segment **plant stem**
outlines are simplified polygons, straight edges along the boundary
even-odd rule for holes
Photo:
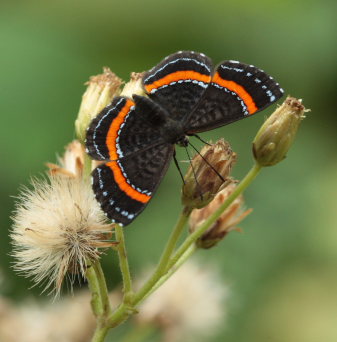
[[[148,292],[144,298],[145,299],[154,292],[165,282],[179,269],[192,254],[197,250],[197,246],[194,244],[188,248],[185,252],[169,270],[162,276],[152,288],[150,292]]]
[[[87,269],[86,276],[92,296],[91,302],[92,308],[97,320],[97,325],[91,342],[99,342],[103,341],[108,331],[108,328],[105,322],[108,316],[111,315],[111,310],[106,283],[102,269],[99,260],[89,260]]]
[[[163,252],[159,263],[155,271],[152,276],[144,285],[133,297],[129,302],[123,302],[109,318],[109,326],[114,327],[118,325],[124,321],[129,315],[131,313],[135,311],[134,307],[141,301],[142,301],[151,290],[153,286],[157,283],[166,271],[167,269],[167,265],[172,254],[178,239],[181,234],[190,214],[191,210],[185,208],[181,213],[174,229],[172,232],[170,237]],[[118,240],[118,232],[116,229],[116,236]]]
[[[95,331],[93,336],[91,342],[102,342],[104,341],[109,329],[109,327],[104,324],[98,324]]]
[[[126,320],[131,314],[135,312],[135,306],[138,304],[159,287],[194,253],[197,248],[194,243],[221,215],[238,196],[248,187],[258,174],[262,167],[256,163],[252,168],[238,185],[234,191],[220,207],[202,224],[200,228],[188,236],[173,256],[172,255],[178,240],[189,217],[191,210],[185,208],[180,215],[176,225],[167,243],[157,267],[152,276],[136,294],[133,295],[131,279],[126,252],[123,230],[120,226],[116,226],[116,237],[119,243],[117,247],[124,286],[124,299],[122,303],[104,322],[100,321],[98,325],[92,342],[99,342],[103,341],[109,329],[117,326]],[[92,289],[96,289],[94,280]]]
[[[98,317],[103,314],[103,308],[101,295],[101,291],[96,271],[94,267],[93,266],[94,262],[92,261],[88,261],[87,263],[86,278],[87,279],[92,298],[91,299],[91,304],[92,310],[95,316]]]
[[[172,232],[170,237],[163,252],[158,265],[155,271],[152,276],[135,295],[135,296],[132,302],[133,305],[137,305],[141,301],[142,301],[147,294],[162,276],[164,275],[168,268],[167,267],[168,264],[177,242],[188,219],[191,212],[191,209],[184,208],[181,213],[175,227]]]
[[[120,225],[116,225],[115,230],[116,238],[118,243],[117,248],[119,260],[120,268],[123,280],[123,289],[124,297],[123,302],[128,303],[130,303],[131,299],[133,295],[132,287],[132,283],[129,266],[127,257],[127,253],[126,249],[123,229]]]
[[[256,163],[250,170],[244,178],[238,185],[231,195],[227,199],[208,219],[206,219],[204,223],[196,231],[189,235],[172,258],[168,264],[168,268],[170,268],[175,264],[195,241],[212,225],[238,196],[248,187],[258,174],[262,167]]]
[[[103,313],[102,316],[107,317],[112,312],[109,298],[108,291],[104,275],[101,265],[99,261],[97,261],[93,263],[93,267],[95,271],[100,291],[100,295],[102,306]]]

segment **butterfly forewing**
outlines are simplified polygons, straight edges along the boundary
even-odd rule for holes
[[[212,80],[203,95],[198,104],[186,119],[184,125],[188,134],[210,130],[230,123],[249,116],[269,106],[283,96],[283,91],[278,84],[268,74],[252,65],[248,65],[235,61],[225,61],[219,65],[212,76]]]
[[[170,144],[162,144],[150,147],[131,156],[114,161],[108,162],[96,168],[93,172],[93,187],[95,195],[103,210],[112,221],[125,225],[129,224],[145,207],[151,199],[167,169],[172,156],[174,147]]]
[[[189,114],[201,97],[211,80],[212,66],[211,60],[203,54],[189,51],[182,51],[166,57],[163,61],[146,73],[143,78],[143,84],[146,91],[151,99],[165,108],[170,114],[172,119],[181,120],[188,114]]]
[[[147,119],[147,113],[143,107],[141,111],[136,109],[134,101],[125,97],[116,97],[91,123],[88,129],[86,141],[87,151],[92,158],[98,160],[117,160],[126,156],[130,155],[150,146],[160,143],[162,139],[157,130],[154,130],[150,120]]]

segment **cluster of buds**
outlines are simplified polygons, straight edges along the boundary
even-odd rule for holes
[[[221,139],[215,143],[206,145],[192,160],[190,167],[187,172],[182,190],[182,201],[185,206],[193,209],[189,220],[190,232],[191,233],[198,229],[211,214],[215,212],[234,190],[236,186],[236,181],[229,177],[233,166],[236,161],[236,155],[232,150],[228,142]],[[230,231],[235,229],[237,224],[249,214],[251,210],[243,211],[243,197],[239,196],[208,230],[196,241],[199,248],[209,248],[213,246],[225,236]]]
[[[236,159],[236,155],[232,151],[228,143],[221,140],[214,144],[204,147],[199,155],[195,156],[185,178],[185,183],[182,190],[182,201],[185,206],[193,209],[189,221],[190,233],[195,232],[229,197],[235,190],[237,183],[230,178],[231,169]],[[257,165],[262,167],[275,165],[284,159],[295,138],[297,131],[306,111],[301,101],[289,96],[285,101],[264,123],[253,141],[253,152]],[[221,215],[202,235],[196,242],[197,246],[201,248],[211,248],[233,230],[238,230],[237,226],[252,210],[243,210],[243,198],[240,194]]]

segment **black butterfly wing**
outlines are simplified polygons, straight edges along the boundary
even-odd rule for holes
[[[134,101],[125,97],[116,97],[96,118],[92,120],[87,132],[86,141],[87,152],[94,160],[117,160],[159,143],[164,142],[158,130],[154,129],[156,124],[151,120],[149,111],[142,106],[136,106]]]
[[[184,125],[186,133],[189,134],[210,130],[250,116],[264,109],[276,101],[283,96],[283,90],[268,74],[252,65],[248,65],[235,61],[223,61],[217,68],[210,83],[196,107],[185,120]]]
[[[179,121],[183,119],[186,115],[190,113],[202,96],[211,80],[212,66],[211,60],[203,54],[190,51],[181,51],[168,56],[164,60],[149,71],[143,76],[143,85],[150,98],[155,102],[159,104],[169,112],[172,118]]]
[[[96,168],[93,172],[93,187],[95,195],[103,210],[110,219],[115,222],[125,226],[132,222],[145,207],[151,199],[160,182],[167,170],[174,150],[174,146],[170,144],[159,144],[143,150],[131,155],[115,161],[108,162]]]

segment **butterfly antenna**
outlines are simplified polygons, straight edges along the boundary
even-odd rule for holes
[[[198,188],[200,193],[200,197],[202,201],[203,200],[203,196],[201,191],[201,187],[197,179],[195,170],[189,153],[187,147],[185,147],[186,152],[191,166],[194,177]]]
[[[192,136],[196,137],[196,138],[205,144],[209,146],[211,146],[211,144],[202,139],[199,135],[195,134],[192,134]]]
[[[180,175],[183,182],[184,185],[185,183],[185,181],[181,170],[178,162],[176,158],[176,150],[174,150],[173,158],[176,166],[178,170]]]
[[[221,175],[207,160],[198,150],[198,149],[189,142],[189,144],[205,162],[218,176],[224,183],[225,181],[225,180]]]

